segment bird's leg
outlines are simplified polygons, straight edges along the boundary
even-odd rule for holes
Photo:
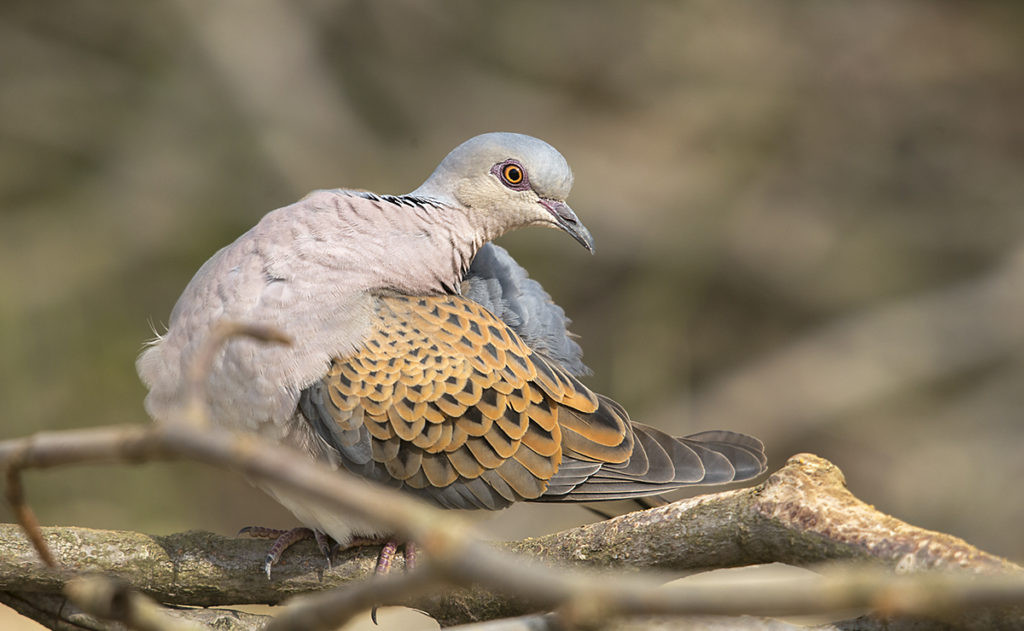
[[[385,575],[389,573],[392,561],[398,545],[394,539],[388,540],[380,551],[375,571],[376,575]]]
[[[314,539],[321,553],[325,558],[327,563],[328,569],[332,569],[332,564],[331,560],[332,554],[332,544],[333,540],[325,533],[317,529],[313,529]]]
[[[329,569],[332,567],[331,558],[332,539],[320,530],[301,527],[287,530],[253,526],[241,528],[238,534],[256,538],[273,539],[274,541],[265,558],[264,570],[270,580],[272,570],[286,550],[296,543],[310,538],[315,539],[318,547],[325,558]],[[359,537],[351,540],[346,548],[369,546],[383,546],[378,555],[375,571],[376,575],[385,575],[389,573],[400,542],[396,538],[370,537]],[[406,571],[414,569],[416,562],[416,548],[412,542],[404,542],[403,555]]]
[[[296,543],[300,541],[312,538],[316,541],[317,546],[326,559],[328,569],[331,569],[331,548],[330,539],[326,534],[319,530],[302,527],[285,530],[251,526],[241,529],[238,534],[258,538],[275,539],[267,554],[264,564],[264,570],[269,581],[272,569],[279,561],[283,552]]]
[[[416,563],[416,556],[417,550],[414,542],[409,541],[404,544],[404,552],[405,568],[407,572],[415,569]]]
[[[368,538],[363,537],[353,539],[347,547],[378,546],[383,546],[379,554],[374,574],[381,575],[388,574],[396,552],[401,542],[393,537],[389,538],[380,537],[376,538]],[[414,569],[416,564],[416,548],[414,542],[404,542],[403,551],[406,572]]]
[[[377,576],[387,575],[390,571],[391,565],[399,543],[396,539],[392,537],[386,540],[379,554],[375,572]],[[415,569],[416,550],[414,542],[405,542],[403,549],[405,564],[405,572]],[[371,619],[374,624],[378,624],[377,617],[378,606],[374,606],[371,610]],[[372,543],[368,540],[363,539],[352,545],[372,545],[379,544],[381,540]]]

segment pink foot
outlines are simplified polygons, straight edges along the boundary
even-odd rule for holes
[[[396,538],[355,538],[349,543],[348,548],[357,547],[383,545],[379,553],[375,571],[376,575],[385,575],[389,573],[396,552],[400,543]],[[415,569],[416,553],[415,543],[405,541],[403,551],[406,571]]]
[[[278,563],[284,551],[296,543],[311,538],[315,539],[319,549],[326,559],[328,569],[331,569],[331,539],[321,531],[303,527],[284,530],[261,527],[245,527],[239,531],[239,535],[243,534],[256,538],[275,539],[265,558],[264,567],[268,580],[270,580],[273,566]]]

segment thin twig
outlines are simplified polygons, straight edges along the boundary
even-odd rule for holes
[[[44,563],[51,568],[57,567],[57,562],[43,538],[38,520],[34,512],[26,502],[21,477],[21,464],[17,452],[6,464],[5,468],[6,488],[6,498],[14,513],[19,524]]]
[[[202,631],[204,627],[193,621],[176,618],[169,615],[166,609],[139,593],[127,583],[101,576],[95,575],[74,578],[67,583],[64,592],[68,599],[87,613],[105,619],[121,622],[131,629],[142,631]]]
[[[200,347],[189,367],[186,380],[185,403],[180,419],[196,428],[208,425],[208,412],[203,396],[205,389],[204,385],[218,351],[230,338],[238,336],[249,337],[266,343],[291,344],[288,336],[272,327],[225,321],[220,321],[213,329]],[[19,523],[41,558],[49,567],[56,567],[56,561],[42,536],[38,520],[26,500],[21,479],[21,469],[28,467],[27,454],[33,451],[34,447],[30,439],[19,448],[7,453],[3,460],[6,483],[6,498]],[[74,443],[66,446],[69,450],[88,458],[90,443]],[[152,436],[145,432],[142,436],[128,437],[143,443],[153,443]],[[43,463],[32,461],[32,466],[49,466]],[[114,459],[124,454],[110,454]],[[55,463],[61,463],[58,456]],[[100,442],[109,447],[101,438]]]
[[[288,345],[292,343],[291,338],[274,327],[222,320],[217,322],[199,347],[188,366],[185,384],[184,404],[180,419],[196,426],[205,426],[209,424],[209,413],[204,399],[206,382],[218,353],[232,337],[247,337],[265,343]]]
[[[20,592],[16,593],[0,591],[0,603],[10,607],[22,615],[56,631],[123,631],[125,624],[115,621],[105,621],[91,614],[86,613],[60,593]],[[163,610],[165,615],[175,619],[190,621],[203,628],[215,629],[219,631],[261,631],[271,616],[226,609],[195,607],[183,607]]]
[[[393,605],[404,605],[430,590],[435,590],[446,584],[445,579],[428,565],[408,573],[379,576],[346,587],[295,599],[268,624],[263,631],[326,631],[337,628],[350,620],[356,615],[373,607]]]
[[[557,614],[551,613],[533,614],[509,618],[505,618],[448,627],[448,631],[558,631],[565,628],[564,624],[559,618]]]
[[[560,611],[569,624],[587,624],[611,615],[733,615],[740,613],[763,616],[804,615],[827,614],[845,610],[865,608],[877,611],[884,616],[938,614],[992,606],[1024,606],[1024,574],[972,576],[934,572],[911,575],[896,575],[874,568],[854,568],[842,566],[819,577],[780,578],[744,581],[729,585],[680,583],[647,591],[628,589],[620,593],[616,581],[586,579],[573,588],[574,598]]]

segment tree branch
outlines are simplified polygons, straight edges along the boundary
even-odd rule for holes
[[[805,565],[843,559],[879,562],[894,570],[964,569],[976,572],[1021,571],[1022,567],[982,551],[956,537],[915,527],[885,514],[855,497],[846,487],[842,472],[829,461],[811,454],[797,454],[759,486],[701,496],[509,546],[513,550],[560,563],[610,567],[630,567],[683,570],[730,567],[769,562]]]
[[[559,565],[680,570],[742,565],[772,561],[806,564],[838,559],[868,560],[896,570],[957,569],[984,575],[1020,571],[1017,565],[979,550],[954,537],[920,529],[880,513],[850,494],[838,469],[819,457],[803,454],[793,458],[761,485],[687,500],[548,536],[503,545],[506,549]],[[57,592],[69,572],[99,571],[120,577],[161,602],[200,605],[261,602],[274,604],[296,594],[322,590],[368,576],[373,564],[373,551],[358,548],[344,552],[329,572],[311,545],[291,550],[269,583],[259,570],[266,542],[195,533],[158,537],[129,533],[67,528],[42,528],[42,534],[63,570],[47,569],[15,526],[0,526],[0,590]],[[548,607],[579,606],[579,593],[606,592],[607,578],[565,576],[507,560],[468,537],[465,529],[450,532],[448,522],[459,523],[449,514],[423,526],[438,512],[399,495],[399,516],[380,513],[393,524],[411,514],[406,531],[417,533],[439,575],[460,585],[481,584],[477,587],[419,599],[394,599],[423,609],[446,624],[518,615]],[[33,438],[31,450],[21,444],[18,451],[25,466],[49,466],[68,461],[104,461],[145,456],[168,457],[181,445],[152,438],[151,431],[131,429],[92,431],[87,436],[43,435]],[[731,588],[721,604],[698,590],[698,598],[650,596],[646,590],[663,594],[656,579],[618,579],[603,601],[613,613],[680,613],[769,612],[763,585],[746,598]],[[304,467],[319,475],[321,467],[307,462],[298,465],[245,441],[226,452],[242,461],[236,465],[252,475],[250,461],[264,459],[256,471],[273,476],[277,465],[291,467],[293,483],[310,493],[315,486],[320,498],[334,497]],[[889,603],[908,586],[881,584],[873,577],[877,589],[866,591],[862,583],[843,583],[859,604],[878,605],[863,594]],[[204,431],[203,459],[214,462],[224,447]],[[782,593],[772,592],[771,613],[781,606],[807,607],[782,596],[795,586],[782,584]],[[895,608],[896,612],[917,611],[912,597]],[[0,444],[0,463],[13,449],[12,440]],[[1008,589],[1024,589],[1019,574],[1012,577]],[[993,620],[1019,620],[1017,611]],[[395,508],[375,495],[374,505]],[[1000,603],[1014,598],[998,590]],[[345,479],[331,471],[330,479]]]

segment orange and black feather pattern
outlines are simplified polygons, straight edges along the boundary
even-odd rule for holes
[[[605,396],[595,394],[560,366],[531,350],[511,327],[477,303],[457,295],[415,297],[386,295],[377,297],[374,327],[357,353],[333,361],[327,376],[303,392],[300,409],[320,437],[335,451],[346,468],[365,477],[402,487],[448,508],[501,508],[515,501],[588,501],[650,495],[688,484],[707,484],[750,478],[765,470],[763,447],[755,438],[729,432],[710,432],[679,439],[631,421],[620,405]]]

